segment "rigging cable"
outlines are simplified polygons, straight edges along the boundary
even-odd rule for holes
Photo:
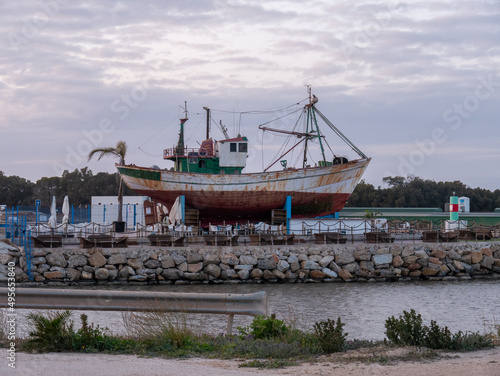
[[[178,118],[177,117],[172,120],[166,125],[156,132],[149,138],[140,145],[139,146],[138,148],[129,153],[132,154],[138,150],[145,152],[145,151],[140,148],[143,146],[160,133],[172,124],[173,122],[178,120]]]

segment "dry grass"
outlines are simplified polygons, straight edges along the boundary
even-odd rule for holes
[[[491,319],[486,319],[483,315],[482,320],[483,329],[485,334],[490,336],[495,346],[500,346],[500,323],[496,318],[494,315]]]
[[[183,347],[190,339],[199,335],[199,324],[192,314],[187,313],[183,311],[181,302],[176,303],[175,312],[167,312],[154,300],[149,303],[148,311],[130,312],[123,312],[122,315],[124,326],[129,336],[136,339],[165,340],[169,341],[179,348]]]

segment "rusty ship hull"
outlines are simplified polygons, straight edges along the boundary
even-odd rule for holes
[[[123,180],[128,187],[140,194],[151,197],[155,201],[163,204],[170,208],[174,203],[177,197],[183,195],[185,199],[186,207],[199,210],[199,217],[202,224],[211,223],[269,220],[272,209],[283,209],[287,196],[292,196],[292,218],[303,218],[330,215],[341,210],[359,181],[371,158],[363,158],[336,165],[256,173],[245,173],[232,175],[222,174],[205,174],[163,170],[127,165],[117,166]]]

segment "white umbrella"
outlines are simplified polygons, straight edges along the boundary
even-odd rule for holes
[[[62,210],[63,216],[62,223],[64,226],[66,233],[69,220],[69,200],[68,196],[65,196],[63,203]]]
[[[56,201],[55,196],[53,196],[50,213],[51,214],[49,218],[49,224],[50,228],[54,230],[57,226],[57,221],[56,214],[57,216],[56,209]]]
[[[180,197],[177,197],[175,201],[170,210],[169,216],[169,220],[171,224],[176,225],[182,222],[182,207]]]

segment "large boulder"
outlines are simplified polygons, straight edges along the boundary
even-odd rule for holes
[[[238,264],[239,262],[239,258],[234,255],[230,253],[229,254],[225,254],[221,256],[221,262],[227,264],[227,265],[231,265],[233,266]]]
[[[237,274],[241,280],[247,280],[249,277],[250,276],[250,272],[247,270],[242,269],[237,272]]]
[[[90,265],[94,267],[100,267],[105,265],[107,261],[107,260],[103,255],[102,253],[98,252],[94,252],[88,259],[89,266]]]
[[[217,255],[213,254],[207,254],[204,259],[203,262],[205,266],[210,264],[214,264],[216,265],[220,264],[220,259]]]
[[[443,250],[439,249],[434,249],[436,250],[432,250],[430,255],[435,258],[441,259],[440,260],[445,258],[447,254],[447,252]]]
[[[74,268],[83,266],[87,265],[87,257],[81,254],[77,254],[79,255],[73,255],[69,257],[68,262],[68,268]]]
[[[95,278],[98,280],[106,280],[108,279],[109,273],[108,269],[104,268],[100,268],[95,271]]]
[[[345,251],[335,255],[335,263],[339,265],[342,265],[349,264],[355,261],[355,258],[352,252]]]
[[[290,268],[290,264],[286,261],[284,260],[280,260],[277,265],[277,267],[278,271],[283,272],[284,272]]]
[[[190,273],[196,273],[200,272],[203,268],[203,262],[199,262],[197,263],[188,263],[187,268],[187,272]],[[184,274],[186,274],[185,272]]]
[[[379,265],[388,264],[392,263],[393,257],[393,255],[391,254],[381,254],[379,255],[373,255],[372,259],[374,263],[376,266]]]
[[[181,271],[175,268],[171,268],[169,269],[165,269],[161,274],[161,276],[168,280],[177,280],[182,278],[184,273]]]
[[[254,256],[246,255],[241,255],[239,258],[239,263],[243,265],[257,265],[258,261]]]
[[[482,261],[483,257],[483,255],[481,251],[472,251],[470,252],[471,262],[472,264],[479,263]]]
[[[201,262],[203,262],[204,256],[198,253],[188,253],[186,257],[188,265],[189,264],[195,264]]]
[[[219,278],[221,272],[220,267],[214,264],[208,264],[203,269],[206,274],[215,278]]]
[[[173,257],[169,255],[164,255],[166,256],[161,256],[161,266],[163,269],[174,268],[175,266],[176,265]]]
[[[111,255],[107,261],[108,264],[111,265],[127,264],[128,258],[127,260],[127,256],[121,253],[117,253],[119,254],[115,254]]]
[[[139,269],[143,268],[144,265],[142,261],[136,258],[132,258],[127,260],[127,265],[128,265],[134,269]]]
[[[338,275],[342,280],[347,281],[353,279],[353,277],[351,273],[343,269],[342,268],[338,274]]]
[[[259,260],[257,264],[257,268],[263,270],[272,270],[276,269],[276,262],[272,259],[265,259],[263,260]]]
[[[145,267],[151,269],[155,269],[159,267],[160,267],[161,263],[160,261],[152,259],[148,260],[144,263],[144,265]]]
[[[312,270],[309,274],[310,277],[314,279],[322,279],[326,278],[326,274],[321,270]]]
[[[61,279],[65,278],[66,274],[64,270],[55,270],[53,271],[49,271],[44,273],[44,277],[48,279]]]
[[[45,258],[47,262],[50,266],[57,266],[65,268],[68,264],[68,262],[62,253],[63,252],[54,252],[45,256]]]

